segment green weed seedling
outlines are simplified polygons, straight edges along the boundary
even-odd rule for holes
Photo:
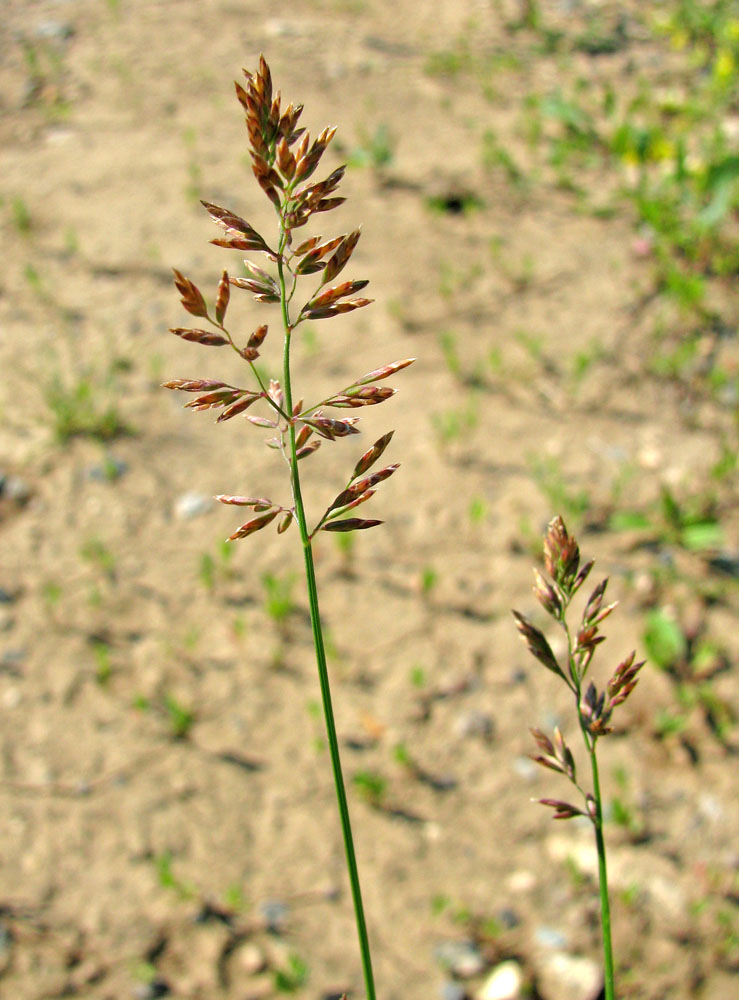
[[[62,597],[63,591],[62,585],[58,581],[51,579],[47,579],[41,585],[41,596],[44,604],[50,617],[54,616]]]
[[[395,155],[396,140],[386,123],[380,123],[371,135],[365,130],[359,130],[359,143],[350,153],[348,159],[348,166],[359,168],[367,167],[379,173],[391,165]]]
[[[194,887],[189,883],[184,881],[175,875],[173,868],[173,855],[168,849],[152,858],[158,882],[162,888],[173,892],[183,901],[191,900],[195,895]]]
[[[438,572],[432,565],[427,565],[422,568],[420,576],[420,588],[422,597],[426,600],[430,599],[438,584]]]
[[[527,186],[527,178],[523,170],[516,162],[512,154],[502,145],[495,132],[487,129],[483,134],[482,141],[482,164],[485,169],[492,172],[500,170],[512,188],[520,192],[524,191]]]
[[[362,798],[366,802],[374,809],[383,810],[386,806],[387,780],[379,771],[364,769],[355,773],[353,777],[353,784],[355,789]]]
[[[76,380],[66,381],[59,376],[52,377],[45,390],[44,398],[51,415],[54,435],[60,443],[65,444],[75,437],[89,437],[102,442],[108,442],[133,433],[132,428],[124,421],[114,402],[107,402],[104,398],[112,388],[110,379],[107,379],[102,393],[98,377],[91,373],[81,375]]]
[[[489,511],[488,505],[482,497],[474,496],[470,501],[468,508],[468,513],[470,524],[474,527],[478,527],[484,523],[488,517]]]
[[[306,984],[309,974],[309,969],[307,964],[297,953],[293,952],[287,958],[287,967],[273,970],[273,982],[275,990],[279,993],[291,994],[297,992]]]
[[[197,159],[197,132],[189,126],[183,133],[183,140],[187,153],[187,162],[186,167],[188,180],[184,191],[187,202],[195,206],[199,205],[201,199],[202,171]]]
[[[551,507],[560,509],[565,512],[569,519],[581,522],[591,508],[592,504],[589,494],[583,489],[573,489],[569,484],[561,469],[559,463],[554,459],[545,459],[538,455],[529,455],[528,462],[532,477],[540,491],[547,500]]]
[[[106,577],[108,581],[113,582],[116,577],[117,560],[115,555],[99,537],[90,537],[80,546],[79,556]]]
[[[232,575],[231,561],[234,549],[226,542],[221,541],[217,544],[215,554],[208,552],[202,553],[199,563],[198,576],[204,588],[212,593],[218,583],[227,581]]]
[[[113,672],[110,648],[105,642],[95,642],[93,645],[93,652],[96,663],[95,680],[100,687],[106,687],[109,683]]]
[[[659,501],[646,510],[634,510],[622,509],[614,512],[609,521],[609,528],[614,531],[625,530],[645,531],[654,544],[677,545],[689,551],[708,551],[721,548],[725,541],[724,531],[717,516],[714,498],[709,494],[700,494],[680,500],[669,487],[663,485]]]
[[[21,235],[26,236],[30,235],[33,227],[32,218],[31,214],[23,198],[19,197],[14,197],[11,202],[11,214],[14,227]]]
[[[292,573],[281,577],[271,573],[265,573],[262,577],[262,582],[265,594],[264,609],[268,617],[277,625],[282,627],[295,609],[295,604],[293,596],[293,592],[296,580]]]
[[[195,712],[171,694],[166,694],[163,699],[163,705],[168,721],[172,737],[176,740],[186,740],[196,720]]]
[[[341,559],[341,572],[349,576],[353,575],[355,570],[356,550],[356,538],[353,533],[339,533],[334,540],[336,548],[340,555]]]
[[[438,440],[442,446],[449,446],[454,443],[464,441],[466,435],[478,425],[479,419],[479,400],[477,394],[471,394],[468,398],[466,405],[462,407],[457,407],[431,414],[431,423]]]
[[[650,661],[674,680],[677,709],[660,710],[655,717],[655,730],[662,738],[681,734],[687,727],[688,716],[696,709],[702,714],[708,726],[720,743],[726,744],[736,725],[736,713],[732,706],[717,694],[713,681],[714,676],[726,669],[728,661],[724,649],[699,629],[688,634],[675,616],[664,609],[656,607],[646,615],[643,637],[644,646]]]

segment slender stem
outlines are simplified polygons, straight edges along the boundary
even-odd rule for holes
[[[604,962],[605,1000],[615,1000],[614,971],[612,947],[610,910],[607,877],[606,856],[603,829],[602,806],[595,743],[589,748],[592,770],[594,795],[596,814],[594,818],[595,835],[598,855],[599,883]]]
[[[320,614],[312,548],[302,497],[296,450],[295,426],[291,419],[289,426],[289,436],[292,488],[296,517],[302,541],[311,621],[328,743],[356,920],[367,1000],[376,1000],[370,948],[362,898],[350,819],[333,710]],[[289,318],[283,258],[284,238],[283,234],[278,262],[281,302],[285,336],[283,364],[283,386],[286,413],[292,415],[292,394],[290,364],[290,345],[292,329]]]
[[[567,638],[569,667],[572,680],[571,687],[575,695],[577,715],[584,741],[590,758],[593,782],[593,796],[595,803],[595,815],[592,819],[595,835],[598,858],[599,887],[604,964],[604,978],[605,1000],[615,1000],[614,974],[609,897],[608,890],[606,856],[603,828],[602,804],[596,751],[597,739],[590,734],[582,714],[581,705],[581,689],[582,677],[575,663],[571,633],[563,616],[562,622]]]

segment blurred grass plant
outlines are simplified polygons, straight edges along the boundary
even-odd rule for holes
[[[396,390],[378,384],[412,363],[412,358],[398,361],[369,372],[329,396],[308,405],[294,393],[291,354],[292,337],[301,324],[331,318],[369,305],[371,300],[357,295],[368,283],[365,279],[334,282],[349,260],[360,238],[360,229],[326,240],[317,235],[295,241],[295,234],[316,214],[336,209],[345,199],[333,196],[346,168],[338,166],[324,181],[309,182],[336,130],[326,127],[312,143],[306,130],[297,126],[303,105],[281,108],[280,94],[274,95],[269,67],[262,56],[256,73],[245,72],[246,86],[236,83],[236,95],[245,113],[253,171],[258,183],[277,213],[277,232],[273,240],[264,239],[252,225],[229,210],[207,202],[202,204],[224,233],[212,243],[225,249],[262,253],[272,265],[271,273],[246,259],[244,278],[222,273],[212,313],[197,285],[175,269],[175,283],[186,311],[209,324],[214,330],[177,327],[170,331],[183,340],[210,347],[229,346],[248,366],[256,388],[245,389],[207,378],[174,379],[163,384],[166,388],[197,394],[187,406],[196,410],[219,409],[218,423],[243,415],[252,425],[268,430],[267,446],[279,454],[287,466],[291,497],[287,503],[277,503],[265,497],[222,495],[216,498],[224,504],[251,509],[254,515],[233,532],[229,540],[244,538],[275,522],[280,535],[296,523],[304,558],[306,583],[325,723],[356,919],[367,1000],[375,1000],[374,978],[329,683],[326,640],[321,622],[312,543],[319,532],[351,532],[378,526],[380,520],[354,517],[351,512],[374,496],[375,488],[399,468],[394,463],[368,475],[388,447],[393,432],[385,434],[360,456],[345,486],[317,519],[309,523],[303,500],[299,463],[314,454],[319,445],[358,433],[356,416],[328,416],[326,410],[347,410],[378,404],[392,397]],[[241,347],[224,324],[233,286],[251,292],[258,302],[278,305],[283,329],[282,380],[266,379],[255,364],[269,329],[261,323]],[[301,278],[313,275],[318,283],[301,307],[294,302]],[[266,406],[266,415],[245,414],[255,404]]]
[[[599,626],[617,605],[603,605],[607,579],[600,582],[594,589],[583,610],[581,623],[574,637],[567,619],[568,606],[592,570],[593,561],[580,565],[580,552],[575,538],[568,533],[561,517],[556,517],[549,524],[544,543],[544,560],[549,579],[535,569],[534,593],[545,611],[562,627],[566,638],[567,650],[565,667],[558,660],[543,633],[521,614],[513,611],[521,637],[534,657],[544,666],[562,679],[574,696],[577,718],[591,766],[592,792],[585,790],[578,779],[575,760],[559,729],[555,728],[552,740],[539,729],[531,730],[540,752],[532,758],[543,766],[567,777],[582,797],[582,806],[557,799],[545,798],[538,801],[554,810],[554,819],[585,817],[593,824],[597,851],[604,963],[605,1000],[615,1000],[613,955],[605,844],[603,830],[603,807],[596,750],[598,739],[612,732],[611,719],[614,709],[625,701],[637,683],[637,675],[644,662],[635,662],[634,652],[619,664],[605,689],[599,693],[592,680],[585,688],[585,679],[596,648],[606,638],[599,634]]]

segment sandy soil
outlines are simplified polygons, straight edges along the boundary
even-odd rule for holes
[[[235,361],[167,334],[185,321],[170,279],[173,265],[211,291],[226,260],[198,197],[225,204],[267,231],[275,219],[247,168],[245,133],[230,81],[264,51],[284,97],[305,103],[308,127],[339,126],[331,166],[349,157],[344,206],[325,220],[325,234],[364,226],[350,276],[371,278],[372,308],[312,330],[297,349],[298,392],[308,398],[388,361],[415,355],[393,401],[362,414],[363,436],[327,447],[305,465],[305,494],[314,513],[335,494],[364,446],[395,427],[388,459],[403,466],[372,503],[386,523],[343,549],[324,535],[316,553],[338,719],[381,997],[392,1000],[475,994],[489,969],[508,957],[519,961],[532,996],[560,1000],[576,995],[552,979],[552,953],[599,959],[599,942],[589,829],[558,824],[530,798],[567,792],[556,777],[529,764],[529,725],[573,731],[566,690],[525,655],[508,609],[538,616],[529,585],[541,530],[556,510],[532,471],[539,467],[565,496],[586,492],[586,511],[572,525],[621,604],[602,655],[601,677],[641,641],[649,609],[665,606],[715,642],[725,667],[737,653],[736,592],[705,555],[606,528],[613,508],[649,506],[666,483],[681,496],[701,491],[733,432],[732,408],[646,370],[653,329],[671,310],[652,297],[651,261],[634,251],[635,225],[628,208],[599,217],[541,171],[524,191],[482,164],[481,135],[489,128],[535,171],[518,123],[522,100],[571,79],[629,81],[634,64],[659,83],[673,56],[641,34],[615,54],[543,57],[511,69],[504,56],[533,44],[526,34],[505,32],[518,4],[384,2],[8,1],[0,25],[0,364],[0,539],[0,589],[0,995],[3,999],[155,997],[213,998],[362,996],[361,977],[322,726],[297,534],[264,534],[222,550],[239,516],[207,499],[216,493],[286,494],[281,464],[243,420],[219,426],[158,387],[165,377],[242,378]],[[734,735],[719,737],[701,704],[681,705],[673,677],[650,664],[602,754],[607,802],[617,799],[629,820],[608,823],[621,998],[727,1000],[736,963],[737,798]],[[496,53],[501,67],[487,96],[474,73],[433,73],[433,56],[467,38],[467,62]],[[481,961],[457,993],[438,946],[465,940]],[[96,429],[128,430],[104,443],[85,433],[58,440],[64,416],[91,405]],[[737,552],[736,509],[726,483],[716,486],[728,553]],[[273,314],[243,295],[233,301],[245,329]],[[723,670],[713,688],[728,712],[736,711],[737,679]],[[596,202],[616,184],[606,169],[588,179]],[[664,713],[685,716],[681,731],[659,737]],[[574,359],[598,345],[581,380],[572,378]],[[77,403],[49,403],[60,384]],[[278,371],[277,336],[264,364]],[[382,780],[379,802],[361,792]],[[383,128],[393,154],[383,163]]]

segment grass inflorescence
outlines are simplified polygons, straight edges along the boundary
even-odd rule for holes
[[[586,580],[593,566],[593,560],[581,565],[579,547],[574,537],[569,534],[560,516],[550,522],[544,544],[544,559],[548,578],[535,569],[535,595],[547,614],[557,622],[564,631],[567,650],[564,665],[555,654],[543,633],[521,614],[513,612],[521,637],[534,657],[546,668],[561,678],[573,694],[577,719],[591,767],[592,790],[586,790],[578,774],[574,755],[557,726],[551,738],[539,729],[531,730],[539,751],[533,758],[537,763],[566,777],[578,792],[580,799],[578,804],[554,798],[539,799],[541,803],[553,809],[555,819],[587,818],[593,825],[597,850],[605,979],[605,1000],[615,1000],[613,956],[605,845],[603,807],[596,750],[598,739],[614,731],[611,722],[614,710],[625,701],[636,685],[644,661],[637,662],[633,652],[618,665],[605,689],[599,691],[592,681],[584,683],[596,649],[606,638],[600,634],[600,625],[617,605],[604,603],[607,578],[597,584],[586,603],[577,632],[573,635],[568,619],[568,610],[571,602]]]
[[[262,56],[256,73],[245,72],[246,84],[236,83],[236,95],[245,113],[253,171],[259,186],[273,206],[277,217],[276,232],[266,238],[236,213],[207,201],[201,202],[222,232],[212,243],[226,249],[264,256],[268,270],[247,259],[239,277],[223,270],[212,309],[197,286],[177,269],[175,283],[186,311],[209,327],[174,327],[171,332],[183,340],[208,347],[229,347],[246,363],[251,385],[245,388],[210,379],[180,378],[164,383],[165,387],[194,395],[186,406],[195,410],[219,410],[218,423],[243,416],[254,426],[267,430],[266,444],[285,462],[290,496],[278,502],[264,496],[218,495],[219,502],[252,512],[229,537],[230,541],[247,537],[274,524],[281,535],[295,523],[304,557],[305,575],[324,715],[359,937],[367,1000],[374,1000],[375,991],[369,945],[334,719],[326,660],[326,641],[321,623],[312,545],[318,532],[348,533],[381,525],[378,519],[357,517],[354,511],[372,498],[378,486],[397,471],[397,463],[375,469],[390,443],[393,431],[385,434],[360,456],[332,503],[316,518],[309,522],[302,493],[299,463],[311,457],[322,444],[359,433],[357,416],[343,414],[389,400],[396,391],[384,381],[412,363],[413,358],[397,361],[360,376],[331,395],[307,404],[294,390],[290,349],[298,328],[369,306],[371,300],[360,295],[368,283],[365,279],[336,280],[348,264],[360,238],[360,229],[331,238],[297,236],[314,214],[336,210],[346,199],[334,196],[346,167],[337,167],[322,181],[311,180],[336,130],[327,127],[311,142],[308,132],[298,125],[303,105],[282,107],[280,95],[273,92],[271,72]],[[270,329],[261,323],[244,341],[225,322],[233,288],[250,292],[258,302],[277,305],[283,334],[282,379],[266,379],[257,363]],[[291,579],[264,575],[267,614],[278,623],[292,610]],[[174,735],[185,736],[191,720],[181,727],[170,706]],[[314,284],[301,306],[298,291],[308,281]]]

